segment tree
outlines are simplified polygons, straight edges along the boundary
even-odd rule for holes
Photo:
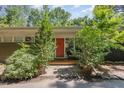
[[[99,5],[101,6],[95,6],[94,11],[93,10],[94,15],[93,19],[89,21],[90,20],[86,20],[83,25],[83,29],[77,33],[76,38],[76,45],[80,50],[79,57],[80,61],[83,66],[83,71],[86,76],[90,76],[95,66],[97,68],[100,64],[104,62],[104,58],[109,52],[111,48],[115,48],[124,49],[124,48],[120,43],[122,42],[123,38],[122,38],[124,34],[118,32],[118,28],[121,26],[122,20],[123,17],[118,13],[115,13],[113,6],[103,6]],[[90,25],[87,25],[87,23],[90,23]]]
[[[91,76],[93,70],[94,71],[95,71],[94,68],[103,63],[104,57],[108,52],[108,51],[105,52],[106,49],[109,48],[109,40],[104,39],[107,37],[102,34],[101,35],[101,31],[96,29],[93,29],[93,27],[85,25],[84,25],[83,29],[76,34],[75,45],[76,43],[76,48],[78,49],[77,54],[79,55],[78,59],[79,57],[79,62],[82,67],[83,67],[83,71],[82,69],[84,76],[89,77]]]
[[[72,24],[70,25],[75,26],[82,26],[84,24],[91,25],[92,21],[91,23],[91,19],[86,16],[85,17],[81,17],[75,18],[71,20],[72,22]]]
[[[26,21],[22,18],[25,18],[20,15],[24,14],[22,12],[22,7],[20,6],[7,6],[5,10],[6,11],[6,15],[7,23],[9,26],[9,27],[13,27],[24,26],[24,21]]]
[[[71,14],[60,7],[59,7],[52,9],[50,12],[50,16],[51,18],[50,19],[53,26],[66,26],[66,25],[68,22],[71,15]]]
[[[0,27],[8,27],[8,26],[7,22],[6,17],[0,17]]]
[[[30,12],[28,16],[27,22],[27,26],[34,26],[34,27],[39,25],[39,21],[41,20],[41,16],[42,16],[39,10],[37,9],[32,8],[31,7]]]
[[[119,34],[122,34],[118,31],[123,24],[123,20],[124,18],[121,13],[116,13],[115,8],[115,6],[96,6],[94,9],[94,22],[95,26],[94,27],[102,31],[103,34],[107,36],[108,37],[106,38],[111,40],[110,46],[115,48],[119,48],[123,49],[123,46],[119,43],[118,45],[118,41],[117,41],[113,38],[118,37]]]
[[[83,21],[84,23],[84,18],[80,17],[72,19],[72,25],[77,26],[81,26],[82,24]]]
[[[43,18],[40,23],[40,27],[37,33],[36,32],[35,42],[33,44],[29,44],[23,43],[21,44],[21,48],[13,53],[7,60],[7,65],[6,69],[4,73],[5,78],[10,79],[26,79],[31,78],[37,75],[42,74],[43,71],[45,66],[47,66],[47,63],[48,61],[53,59],[54,57],[54,48],[55,50],[54,43],[54,35],[52,31],[52,27],[49,21],[48,8],[48,6],[43,6]]]
[[[54,39],[54,35],[52,31],[52,26],[49,20],[49,15],[47,14],[49,14],[48,10],[48,6],[43,6],[43,17],[41,21],[40,27],[38,33],[36,35],[35,39],[35,43],[31,45],[31,51],[32,51],[31,53],[37,56],[36,62],[38,62],[39,66],[43,66],[38,68],[40,68],[40,69],[44,66],[46,66],[49,60],[53,59],[54,57],[54,52],[55,48],[54,45],[55,47]]]
[[[31,6],[29,5],[24,6],[26,5],[24,5],[19,6],[21,7],[21,11],[19,12],[21,12],[20,16],[23,21],[23,26],[28,26],[29,25],[28,22],[28,18],[30,14],[31,10]]]
[[[121,26],[123,17],[122,17],[120,13],[116,13],[114,10],[114,6],[108,6],[105,5],[101,6],[95,6],[93,13],[94,13],[94,23],[96,27],[104,32],[106,31],[110,32],[113,31],[117,31],[120,26]]]

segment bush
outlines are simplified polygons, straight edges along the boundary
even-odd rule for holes
[[[93,13],[94,15],[92,19],[86,19],[84,23],[83,21],[83,29],[77,33],[76,38],[76,47],[80,50],[79,53],[79,57],[80,61],[83,66],[82,67],[84,68],[83,71],[86,75],[90,75],[94,68],[92,67],[97,67],[104,62],[104,57],[109,53],[111,48],[121,49],[124,50],[124,48],[121,43],[124,41],[123,36],[124,38],[124,36],[123,32],[118,32],[119,27],[122,25],[122,21],[123,17],[120,13],[116,13],[113,6],[98,6],[100,5],[94,7]]]
[[[95,69],[93,68],[97,67],[104,62],[104,56],[108,54],[109,53],[110,41],[106,39],[106,36],[100,31],[92,29],[90,26],[87,26],[85,27],[80,31],[77,33],[76,38],[76,46],[79,50],[80,48],[80,51],[78,51],[79,57],[79,61],[82,68],[82,73],[83,71],[84,76],[88,77],[92,75],[92,71],[95,71]]]
[[[35,61],[35,56],[28,53],[27,54],[27,49],[22,48],[22,49],[16,51],[6,60],[7,66],[6,64],[6,69],[4,73],[5,78],[8,79],[24,79],[31,78],[36,75],[38,71],[37,69],[37,65]]]
[[[32,78],[33,76],[43,74],[45,71],[45,66],[47,65],[48,61],[53,59],[54,57],[54,44],[54,34],[53,34],[51,25],[49,21],[48,10],[47,12],[48,8],[49,7],[45,6],[43,12],[43,19],[41,20],[41,24],[38,25],[40,25],[39,30],[36,34],[35,41],[35,42],[29,45],[28,44],[24,44],[22,43],[21,49],[18,50],[13,53],[7,60],[7,67],[4,74],[5,77],[11,79],[23,79]]]
[[[105,39],[106,38],[105,35],[103,35],[100,31],[94,30],[90,27],[86,26],[88,27],[83,28],[83,30],[79,31],[76,36],[76,46],[79,50],[80,49],[79,55],[81,64],[90,65],[96,66],[98,64],[102,64],[104,59],[104,56],[107,55],[108,51],[107,49],[106,51],[107,47],[109,49],[109,40]]]
[[[35,43],[31,45],[31,52],[32,54],[37,56],[37,63],[40,65],[47,66],[47,65],[49,61],[54,59],[55,53],[55,41],[54,34],[52,30],[52,26],[49,20],[49,12],[47,10],[48,7],[43,7],[46,8],[43,13],[44,14],[43,16],[43,20],[42,18],[41,22],[38,32],[36,34],[35,39]]]

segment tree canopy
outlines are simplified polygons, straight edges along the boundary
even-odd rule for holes
[[[6,14],[6,21],[8,22],[6,22],[9,26],[10,27],[24,26],[25,26],[26,23],[24,15],[24,9],[25,11],[24,6],[8,6],[5,8]]]
[[[68,21],[69,21],[71,14],[60,7],[56,7],[58,8],[55,8],[50,11],[50,15],[51,19],[50,19],[53,25],[56,26],[66,26]]]
[[[34,27],[39,26],[39,20],[41,20],[43,16],[43,7],[41,8],[33,8],[35,7],[20,5],[22,6],[10,5],[8,6],[3,7],[5,8],[5,15],[0,16],[0,27],[7,27],[5,26],[14,27],[26,27],[26,26],[30,27]],[[92,17],[91,19],[86,16],[84,17],[80,17],[71,19],[71,13],[70,13],[64,9],[60,7],[58,7],[54,8],[48,9],[50,18],[50,22],[51,22],[53,26],[59,26],[57,27],[64,26],[81,26],[86,22],[87,22],[88,25],[91,25],[91,21]],[[104,16],[109,16],[107,20],[101,21],[100,20],[101,24],[99,24],[99,27],[103,25],[109,26],[107,22],[107,21],[111,16],[115,15],[112,19],[111,17],[111,21],[115,21],[115,22],[117,21],[116,16],[117,16],[122,13],[124,9],[123,10],[123,6],[109,6],[105,5],[107,6],[96,6],[93,12],[94,16],[93,18],[102,20],[102,18],[106,17]],[[3,9],[3,8],[1,5],[0,11],[4,10]],[[105,7],[109,7],[109,9],[105,10]],[[101,7],[103,8],[99,10],[99,7]],[[89,20],[89,21],[85,21],[85,20]],[[110,14],[111,9],[112,11]],[[97,19],[96,24],[98,21]],[[112,24],[111,23],[111,28],[112,26]],[[117,24],[115,23],[113,23],[113,24]],[[120,18],[119,20],[121,20]]]
[[[122,24],[123,20],[123,16],[119,13],[116,13],[113,7],[114,6],[98,5],[96,6],[95,7],[93,12],[94,14],[93,19],[89,20],[87,20],[84,22],[82,30],[78,31],[76,35],[76,47],[81,51],[76,51],[79,55],[80,62],[83,67],[83,71],[86,76],[87,76],[91,75],[94,68],[94,67],[98,68],[100,64],[104,63],[105,59],[104,61],[105,56],[111,51],[112,48],[116,49],[115,48],[119,49],[124,50],[124,47],[122,43],[124,42],[124,38],[123,40],[124,35],[124,31],[119,32],[118,29]],[[89,25],[86,24],[88,23]]]

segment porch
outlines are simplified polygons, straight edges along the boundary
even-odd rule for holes
[[[74,65],[78,64],[78,61],[77,60],[69,59],[56,59],[54,60],[49,62],[49,65]]]

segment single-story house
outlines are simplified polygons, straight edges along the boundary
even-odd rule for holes
[[[38,30],[38,28],[30,27],[22,27],[14,28],[16,27],[12,28],[11,27],[9,28],[0,28],[0,60],[4,61],[7,58],[16,50],[19,48],[19,47],[18,43],[21,42],[27,42],[31,43],[36,41],[34,41],[35,39],[35,34]],[[74,40],[71,41],[71,39],[73,39],[77,31],[78,31],[82,28],[80,27],[57,27],[53,29],[54,34],[55,32],[55,37],[56,47],[55,56],[58,58],[67,58],[67,52],[69,48],[69,46],[73,47],[75,50]],[[73,42],[72,43],[70,43],[74,45],[69,45],[69,42]]]
[[[11,28],[0,28],[0,61],[3,61],[11,55],[15,50],[19,49],[20,46],[17,44],[20,42],[25,42],[30,43],[35,42],[35,34],[38,30],[38,28],[32,27],[15,27],[17,28],[13,27],[15,28],[9,27]],[[81,30],[81,27],[57,27],[53,29],[53,31],[55,34],[55,40],[56,44],[55,57],[58,58],[67,58],[69,54],[68,50],[73,49],[75,50],[75,41],[73,40],[77,31]],[[117,61],[121,61],[124,60],[124,52],[120,50],[115,50],[115,49],[111,51],[106,57],[107,60]]]

